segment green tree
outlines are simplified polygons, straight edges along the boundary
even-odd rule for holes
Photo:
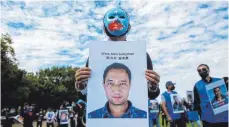
[[[9,106],[16,106],[25,102],[32,104],[33,103],[37,104],[39,107],[46,108],[49,106],[57,108],[65,101],[74,101],[78,98],[78,94],[73,86],[75,81],[74,77],[75,71],[79,68],[67,67],[56,67],[54,66],[46,69],[42,69],[35,73],[29,73],[24,70],[18,68],[17,61],[15,57],[15,53],[12,46],[13,42],[9,34],[3,34],[1,38],[1,89],[2,107]]]
[[[14,50],[12,46],[13,42],[9,34],[2,34],[1,41],[1,87],[2,91],[1,92],[2,106],[14,106],[21,102],[22,101],[26,100],[30,91],[29,90],[28,85],[26,81],[22,81],[25,79],[23,78],[26,73],[26,71],[19,69],[17,63],[15,56],[15,54]]]

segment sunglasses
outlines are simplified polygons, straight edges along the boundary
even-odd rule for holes
[[[208,70],[205,68],[201,69],[196,70],[199,72],[206,71]]]

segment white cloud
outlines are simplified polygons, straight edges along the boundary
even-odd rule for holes
[[[186,90],[192,90],[194,84],[199,78],[195,68],[202,63],[207,63],[211,69],[211,75],[217,77],[228,76],[228,36],[223,38],[214,36],[215,35],[228,35],[228,30],[222,28],[228,25],[228,19],[222,19],[227,15],[227,11],[221,11],[216,13],[216,9],[228,6],[227,2],[191,2],[187,1],[183,2],[165,1],[155,2],[144,0],[134,0],[132,1],[122,1],[121,7],[128,11],[131,18],[132,29],[128,35],[128,40],[143,40],[147,42],[147,51],[155,63],[153,68],[161,75],[161,82],[160,84],[161,92],[165,92],[165,82],[171,80],[177,83],[177,91],[184,97]],[[88,44],[88,39],[84,44],[80,43],[80,35],[94,36],[96,40],[107,40],[106,34],[94,32],[98,29],[101,30],[103,26],[102,21],[103,16],[107,10],[115,7],[116,1],[110,2],[107,6],[96,8],[94,1],[75,1],[71,2],[71,6],[60,1],[34,1],[25,1],[25,7],[22,11],[19,6],[2,6],[1,10],[3,15],[1,18],[1,30],[3,33],[8,32],[12,35],[17,58],[19,62],[19,67],[31,71],[36,71],[41,68],[50,67],[56,65],[84,66],[83,64],[89,56]],[[30,30],[12,28],[6,24],[10,22],[21,22],[27,25],[31,25],[35,28]],[[200,4],[207,4],[208,8],[200,9]],[[44,8],[46,8],[51,16],[46,16]],[[89,30],[88,25],[94,25]],[[164,36],[164,39],[159,40],[157,39]],[[64,51],[68,52],[64,55],[61,55]],[[189,25],[183,25],[191,21]],[[197,49],[202,51],[196,51]]]

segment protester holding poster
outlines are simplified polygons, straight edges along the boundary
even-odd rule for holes
[[[175,126],[181,127],[185,127],[186,125],[184,121],[182,121],[180,112],[183,111],[180,107],[181,107],[180,104],[178,96],[176,91],[174,91],[175,87],[176,86],[173,86],[176,84],[171,81],[167,81],[166,83],[166,87],[167,91],[164,92],[161,97],[162,97],[162,108],[167,118],[167,119],[170,123],[170,127],[177,127]]]
[[[198,72],[201,78],[195,85],[194,88],[194,109],[198,111],[200,113],[202,122],[204,127],[217,127],[215,126],[222,127],[227,127],[228,125],[228,110],[221,112],[217,114],[214,114],[213,107],[215,107],[211,105],[211,95],[215,95],[213,93],[213,89],[216,86],[222,84],[214,83],[221,80],[220,78],[216,78],[210,77],[210,69],[208,65],[204,64],[200,64],[197,68],[197,72]],[[222,95],[220,93],[220,89],[218,88],[215,89],[215,94],[221,98],[222,98]],[[222,110],[220,109],[225,107],[226,106],[221,106],[223,107],[219,107],[218,110]],[[209,94],[208,91],[210,90],[212,94]],[[226,82],[222,83],[225,84],[225,83]]]
[[[47,127],[51,127],[49,126],[54,127],[55,117],[55,113],[50,109],[52,108],[49,108],[45,116],[46,120]]]
[[[61,127],[68,127],[69,121],[69,116],[68,115],[69,113],[67,109],[62,109],[64,110],[59,110],[59,114],[60,124]]]
[[[103,22],[104,22],[104,30],[107,35],[111,41],[127,41],[126,36],[131,27],[127,13],[123,10],[119,8],[115,8],[110,10],[105,14]],[[146,57],[147,55],[147,69],[145,73],[146,77],[149,82],[148,81],[149,91],[149,98],[153,99],[157,97],[159,95],[160,91],[158,85],[160,80],[160,76],[154,71],[153,70],[152,61],[150,57],[147,52]],[[91,69],[88,67],[89,61],[87,61],[86,66],[77,70],[75,76],[76,81],[75,84],[75,88],[85,94],[86,93],[87,81],[90,76],[91,72]],[[113,15],[116,17],[121,17],[123,18],[113,19],[115,18],[111,19],[112,15]],[[118,25],[119,24],[121,24],[122,27],[114,27]],[[117,15],[116,12],[119,12]]]
[[[68,123],[66,122],[66,118],[68,122],[68,110],[65,105],[66,104],[62,104],[62,106],[61,104],[59,110],[57,110],[56,117],[57,117],[58,127],[68,127]]]
[[[154,127],[154,124],[156,127],[160,127],[159,116],[159,104],[157,100],[158,99],[151,99],[153,100],[149,100],[149,127]]]
[[[104,26],[104,30],[110,41],[126,41],[126,35],[130,30],[131,26],[129,20],[128,14],[122,9],[118,8],[116,8],[109,10],[105,15],[103,20]],[[150,99],[154,99],[155,98],[160,94],[160,90],[158,86],[159,85],[160,77],[157,73],[153,71],[152,61],[148,53],[146,53],[147,61],[147,69],[145,73],[145,76],[148,81],[148,96]],[[81,91],[81,93],[85,95],[87,92],[87,81],[91,74],[91,70],[88,65],[89,65],[89,60],[87,60],[86,67],[80,68],[80,69],[76,71],[75,77],[76,81],[75,84],[75,88],[78,90],[76,91]]]
[[[41,108],[38,114],[37,112],[37,127],[42,127],[42,123],[44,115],[42,110]]]

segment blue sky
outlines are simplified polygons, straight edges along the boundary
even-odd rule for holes
[[[167,80],[171,80],[177,83],[177,91],[184,97],[186,90],[192,90],[194,84],[199,78],[195,68],[202,63],[207,63],[210,67],[212,76],[219,77],[228,76],[228,2],[224,1],[213,2],[204,1],[200,2],[194,1],[190,2],[186,1],[182,2],[174,1],[155,2],[143,0],[123,1],[81,1],[5,1],[1,1],[1,33],[8,33],[12,36],[17,59],[19,63],[19,67],[34,72],[43,68],[54,66],[67,66],[80,67],[84,66],[89,53],[88,46],[88,41],[99,40],[108,40],[103,31],[102,19],[106,11],[114,7],[119,6],[126,10],[130,17],[132,28],[128,35],[127,39],[131,41],[135,40],[140,41],[142,40],[147,42],[147,51],[153,60],[154,70],[161,75],[161,80],[160,87],[162,92],[166,91],[164,85]]]

